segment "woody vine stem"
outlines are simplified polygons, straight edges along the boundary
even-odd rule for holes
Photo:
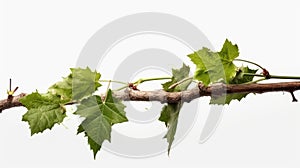
[[[0,113],[5,110],[15,107],[24,106],[28,110],[23,116],[22,120],[28,122],[31,131],[31,135],[41,133],[46,129],[50,129],[56,124],[61,124],[66,116],[66,110],[65,106],[72,105],[76,105],[77,109],[73,114],[78,115],[84,119],[78,128],[78,134],[83,133],[88,138],[88,142],[95,158],[98,151],[100,151],[102,143],[106,140],[111,141],[111,134],[112,126],[116,124],[128,121],[125,110],[125,106],[121,101],[156,101],[166,104],[162,109],[159,121],[164,122],[168,130],[165,137],[169,143],[168,152],[169,154],[176,130],[179,113],[184,103],[188,103],[200,97],[207,96],[211,97],[210,104],[229,104],[233,100],[240,100],[246,97],[250,93],[257,93],[276,92],[283,91],[291,94],[293,102],[297,102],[294,92],[300,90],[300,76],[287,76],[273,75],[264,67],[254,62],[242,59],[238,59],[239,53],[237,45],[233,44],[227,39],[219,52],[214,52],[205,47],[188,55],[192,62],[197,66],[193,77],[189,76],[190,72],[189,66],[185,65],[178,69],[172,69],[172,76],[162,77],[144,78],[131,82],[100,79],[101,74],[88,68],[71,68],[71,73],[61,81],[58,82],[49,87],[47,93],[39,93],[38,91],[31,93],[23,93],[16,95],[18,88],[12,89],[12,81],[10,78],[6,99],[0,100]],[[162,86],[162,90],[146,91],[139,90],[139,86],[143,83],[158,80],[167,80]],[[288,79],[294,81],[271,83],[261,83],[259,82],[272,79]],[[104,83],[108,83],[106,92],[99,95],[94,92]],[[236,66],[233,62],[241,62],[259,68],[257,69],[252,69],[247,66]],[[110,83],[117,83],[123,86],[115,90],[110,89]],[[193,88],[192,83],[196,83]]]
[[[246,93],[259,93],[274,92],[283,91],[291,93],[293,103],[298,101],[294,95],[294,91],[300,90],[300,82],[285,82],[273,83],[257,84],[258,81],[266,80],[265,76],[260,74],[250,74],[244,74],[247,76],[253,76],[264,77],[258,80],[253,83],[242,84],[234,85],[233,84],[229,85],[224,84],[220,85],[214,85],[206,87],[199,82],[198,87],[186,91],[173,93],[169,93],[162,90],[152,91],[141,91],[137,89],[137,85],[149,81],[171,79],[171,77],[163,77],[140,79],[135,82],[129,83],[112,80],[98,80],[101,82],[112,82],[122,84],[125,86],[115,90],[114,96],[119,99],[125,101],[158,101],[162,103],[176,103],[182,101],[189,102],[197,98],[204,96],[211,96],[215,92],[215,96],[219,96],[223,94]],[[22,93],[16,96],[12,96],[18,88],[17,86],[13,91],[8,91],[7,99],[0,100],[0,113],[4,110],[14,107],[24,106],[19,100],[27,95],[27,93]],[[300,79],[300,77],[292,76],[283,76],[271,75],[271,79]],[[188,80],[194,79],[192,77],[188,77],[174,84],[170,88],[175,87]],[[164,99],[156,98],[155,99],[156,95],[168,95]],[[219,90],[222,89],[221,93],[217,94],[216,90]],[[75,102],[68,102],[67,105],[75,104]],[[125,89],[127,88],[129,89],[121,93],[121,90]],[[105,98],[105,95],[100,95],[104,98]],[[181,100],[184,95],[185,99]]]

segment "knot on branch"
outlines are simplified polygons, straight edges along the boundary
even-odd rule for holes
[[[208,87],[206,87],[203,83],[199,82],[201,83],[198,83],[199,92],[199,96],[200,94],[201,96],[206,94],[207,92]]]

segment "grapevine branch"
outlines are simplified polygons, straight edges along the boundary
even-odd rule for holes
[[[214,52],[205,47],[186,56],[197,66],[193,76],[189,76],[191,68],[183,63],[181,68],[177,69],[172,69],[172,76],[143,78],[132,82],[100,79],[101,74],[95,70],[93,71],[88,67],[84,68],[78,67],[70,69],[71,73],[66,77],[50,86],[46,94],[35,92],[30,94],[24,93],[14,96],[19,87],[12,88],[12,79],[9,80],[9,86],[7,92],[7,98],[0,101],[0,113],[4,110],[16,107],[24,106],[28,110],[22,117],[22,121],[28,122],[31,131],[31,135],[41,133],[47,129],[51,129],[56,124],[61,124],[66,116],[67,105],[78,105],[78,108],[73,113],[85,119],[80,124],[78,128],[78,133],[84,133],[88,140],[90,148],[93,152],[95,158],[105,140],[111,142],[112,125],[130,121],[126,116],[125,105],[120,101],[153,101],[169,104],[162,108],[159,121],[164,122],[168,130],[164,138],[166,138],[168,143],[168,155],[174,140],[177,127],[179,114],[183,102],[190,102],[201,97],[207,96],[212,98],[211,104],[228,104],[233,100],[239,100],[250,93],[258,94],[270,92],[286,92],[290,94],[293,102],[297,102],[294,92],[300,90],[300,81],[281,82],[273,83],[257,83],[259,82],[271,79],[279,79],[300,80],[300,76],[283,76],[271,74],[266,68],[252,61],[237,58],[239,54],[238,46],[226,39],[222,49],[218,52]],[[146,91],[139,90],[138,86],[146,81],[169,80],[162,84],[162,90]],[[254,66],[258,69],[252,69],[251,67],[243,65],[239,67],[234,64],[234,60]],[[104,82],[108,84],[105,92],[98,94],[98,89]],[[111,83],[116,83],[122,86],[114,91],[109,88]],[[192,82],[196,83],[195,87],[187,90]]]
[[[114,92],[114,97],[121,100],[126,101],[157,101],[163,103],[176,103],[181,101],[184,102],[189,102],[200,97],[207,96],[214,97],[221,96],[225,94],[246,93],[256,93],[277,92],[282,91],[291,93],[293,102],[296,102],[297,100],[294,94],[295,91],[300,90],[300,82],[282,82],[278,83],[268,83],[260,84],[256,83],[250,84],[216,84],[209,86],[205,86],[200,82],[197,87],[185,91],[179,92],[167,92],[163,90],[149,91],[142,91],[130,89],[127,88],[126,90]],[[18,95],[8,99],[0,100],[0,112],[13,107],[24,106],[20,103],[19,99],[27,95],[28,94],[22,93]],[[104,96],[101,97],[104,98]]]

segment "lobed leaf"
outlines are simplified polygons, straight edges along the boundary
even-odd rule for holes
[[[191,60],[196,66],[196,70],[194,76],[195,79],[202,82],[206,86],[212,83],[215,83],[221,81],[221,80],[225,82],[225,83],[229,83],[235,76],[237,67],[234,65],[233,60],[238,57],[239,53],[237,45],[233,45],[230,41],[226,39],[226,40],[221,51],[219,52],[214,52],[209,49],[204,47],[204,48],[193,53],[188,55],[188,56]]]
[[[183,105],[183,103],[179,102],[180,103],[175,103],[171,104],[169,103],[163,107],[160,118],[158,119],[163,122],[164,122],[168,129],[167,134],[163,137],[166,138],[168,143],[169,143],[168,148],[168,154],[170,154],[170,150],[176,133],[178,121],[179,113]],[[182,68],[178,69],[172,69],[172,73],[173,75],[172,80],[163,84],[162,85],[165,91],[172,92],[177,92],[182,91],[187,89],[191,82],[191,80],[185,81],[187,82],[182,83],[174,88],[170,89],[168,88],[172,85],[188,77],[189,75],[190,68],[184,64],[183,64]]]
[[[58,95],[64,100],[66,101],[75,100],[79,100],[85,97],[92,95],[101,85],[99,82],[99,80],[101,76],[101,74],[95,71],[91,71],[88,67],[84,69],[80,68],[71,68],[71,74],[67,77],[63,78],[63,81],[58,82],[51,86],[48,90],[50,93]]]
[[[60,98],[56,96],[50,94],[46,94],[42,95],[40,93],[36,92],[35,92],[19,100],[28,110],[23,116],[22,121],[25,121],[29,123],[31,131],[31,135],[38,133],[40,133],[47,129],[51,129],[55,124],[57,124],[61,123],[66,116],[65,111],[65,109],[64,109]]]
[[[109,89],[106,96],[105,100],[103,102],[100,96],[91,96],[86,99],[82,100],[81,104],[79,105],[75,114],[79,115],[85,118],[83,122],[80,125],[78,129],[78,133],[84,132],[88,138],[88,142],[90,147],[93,151],[95,157],[98,152],[99,152],[104,141],[107,140],[110,142],[111,138],[111,133],[112,125],[115,124],[125,122],[129,120],[126,117],[124,110],[126,106],[119,101],[113,99],[112,95],[112,91]]]

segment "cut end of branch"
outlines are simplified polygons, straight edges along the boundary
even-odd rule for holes
[[[16,96],[8,96],[8,98],[3,100],[0,100],[0,113],[5,110],[10,108],[15,107],[23,106],[19,100],[27,95],[24,93],[22,93]]]

